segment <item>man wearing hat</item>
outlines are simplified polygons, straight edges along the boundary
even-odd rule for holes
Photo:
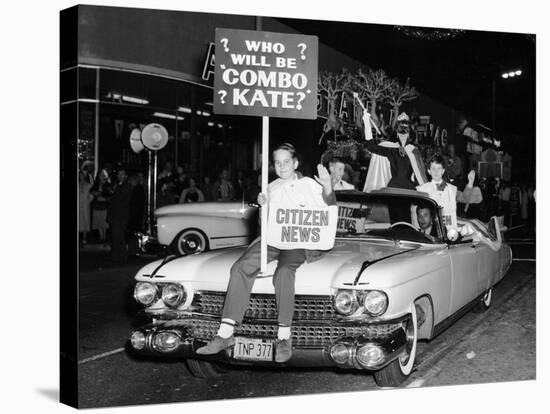
[[[384,187],[391,187],[415,190],[415,182],[421,185],[427,182],[424,165],[420,153],[416,147],[409,142],[410,133],[409,118],[407,114],[403,112],[397,117],[397,125],[394,137],[392,141],[385,141],[377,144],[373,138],[370,121],[370,114],[364,110],[363,117],[365,132],[366,144],[367,148],[372,154],[368,172],[363,191],[367,192]]]

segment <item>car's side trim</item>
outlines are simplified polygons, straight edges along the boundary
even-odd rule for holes
[[[463,316],[475,306],[482,299],[486,292],[483,293],[470,302],[442,321],[435,325],[431,339],[435,337],[441,333]]]
[[[372,261],[367,260],[363,262],[359,271],[354,280],[353,285],[355,286],[357,285],[362,274],[365,269],[374,264],[389,258],[413,251],[421,247],[419,246],[406,250],[401,251]]]
[[[248,235],[231,236],[226,236],[210,237],[211,240],[222,239],[239,238],[251,237],[250,236],[250,234],[246,234]]]

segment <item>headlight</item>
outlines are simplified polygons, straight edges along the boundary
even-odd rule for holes
[[[157,297],[157,288],[154,284],[147,282],[140,282],[136,284],[134,291],[134,297],[137,302],[143,305],[148,306],[152,305],[156,301]]]
[[[384,353],[382,349],[378,346],[374,344],[366,344],[357,350],[356,358],[359,363],[363,366],[367,368],[371,368],[376,366],[381,363],[384,359]]]
[[[378,316],[384,313],[388,306],[388,299],[385,293],[380,291],[369,291],[365,296],[363,302],[364,307],[370,314],[374,316]]]
[[[350,350],[346,345],[339,343],[334,345],[333,345],[330,351],[330,354],[332,358],[335,362],[339,364],[343,364],[347,363],[348,360],[350,355]]]
[[[163,352],[167,352],[172,351],[178,347],[180,343],[179,337],[176,333],[172,332],[159,332],[154,335],[153,342],[153,348],[158,351]]]
[[[132,335],[130,340],[133,348],[139,350],[143,349],[145,346],[146,339],[144,333],[140,331],[135,331]]]
[[[336,310],[338,312],[345,315],[349,315],[353,313],[357,309],[358,305],[356,295],[354,291],[344,290],[340,290],[336,295],[334,299],[334,307]]]
[[[187,295],[184,287],[178,284],[174,284],[170,283],[163,286],[162,291],[162,299],[165,304],[170,307],[176,308],[182,303],[186,300]]]

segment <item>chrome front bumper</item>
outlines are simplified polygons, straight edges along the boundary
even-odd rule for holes
[[[179,358],[192,358],[239,365],[261,365],[268,366],[278,365],[302,367],[324,366],[360,369],[377,370],[389,364],[405,350],[407,340],[404,328],[411,315],[387,323],[403,324],[403,328],[396,329],[390,333],[378,336],[369,335],[343,336],[336,338],[323,346],[308,346],[294,345],[291,359],[283,364],[273,362],[240,360],[233,357],[233,349],[228,349],[217,354],[208,356],[196,354],[196,350],[206,344],[208,340],[195,338],[190,333],[190,328],[183,326],[176,326],[172,323],[167,324],[161,323],[147,325],[133,332],[131,338],[139,337],[141,341],[129,340],[129,350],[136,355],[144,355],[156,357]],[[378,356],[369,363],[364,357],[358,356],[358,351],[365,346],[374,351]],[[332,356],[335,349],[339,350],[338,357]],[[255,338],[263,338],[254,334]]]

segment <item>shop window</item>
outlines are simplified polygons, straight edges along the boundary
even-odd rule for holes
[[[79,95],[79,99],[96,99],[96,89],[97,71],[100,69],[92,68],[78,68],[78,79]]]

